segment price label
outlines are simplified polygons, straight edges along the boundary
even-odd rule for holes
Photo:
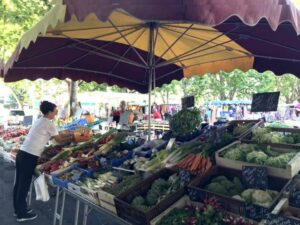
[[[246,166],[245,166],[242,169],[242,177],[243,181],[247,188],[251,188],[262,189],[264,190],[268,188],[268,177],[267,168],[265,167]]]
[[[296,220],[285,217],[284,217],[277,215],[269,213],[266,216],[266,220],[268,225],[300,225],[300,220]]]
[[[253,95],[252,103],[251,108],[251,112],[264,112],[277,111],[278,104],[280,93],[281,92],[267,92],[265,93],[258,93]]]

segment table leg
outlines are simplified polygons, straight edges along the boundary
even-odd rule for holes
[[[76,203],[75,218],[74,225],[78,225],[79,210],[80,205],[80,201],[78,200],[77,199]]]

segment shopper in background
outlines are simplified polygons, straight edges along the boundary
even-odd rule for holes
[[[158,111],[157,108],[154,108],[153,111],[153,118],[157,120],[161,119],[160,120],[162,119],[161,115]]]
[[[47,142],[53,137],[56,141],[60,143],[65,143],[73,140],[73,133],[63,134],[59,134],[52,120],[56,117],[58,111],[56,105],[52,103],[47,101],[43,101],[40,106],[40,111],[42,112],[43,116],[36,120],[29,132],[23,144],[16,157],[16,178],[14,186],[13,195],[13,202],[15,213],[18,222],[28,221],[36,218],[38,216],[30,210],[27,206],[26,199],[38,159],[41,155]]]
[[[300,115],[300,99],[298,99],[298,104],[296,104],[295,109],[296,117],[299,117]]]

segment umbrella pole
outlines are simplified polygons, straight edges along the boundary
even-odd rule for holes
[[[154,30],[156,26],[156,23],[154,22],[150,22],[148,23],[149,29],[149,54],[148,58],[149,74],[149,87],[148,91],[149,93],[148,118],[148,141],[152,140],[151,139],[151,97],[153,73],[155,68],[154,67]]]

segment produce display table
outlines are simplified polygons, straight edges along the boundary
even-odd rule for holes
[[[85,225],[87,224],[87,220],[89,213],[93,210],[101,214],[105,214],[110,216],[115,222],[116,225],[130,225],[130,223],[129,223],[105,209],[95,204],[68,190],[63,188],[57,187],[56,198],[54,214],[53,225],[57,225],[55,224],[62,225],[63,223],[64,214],[65,206],[65,201],[66,195],[70,196],[76,200],[76,208],[74,214],[74,225],[78,225],[79,220],[80,204],[83,204],[84,208],[83,216],[82,220],[82,224]],[[60,210],[59,208],[60,205]]]

